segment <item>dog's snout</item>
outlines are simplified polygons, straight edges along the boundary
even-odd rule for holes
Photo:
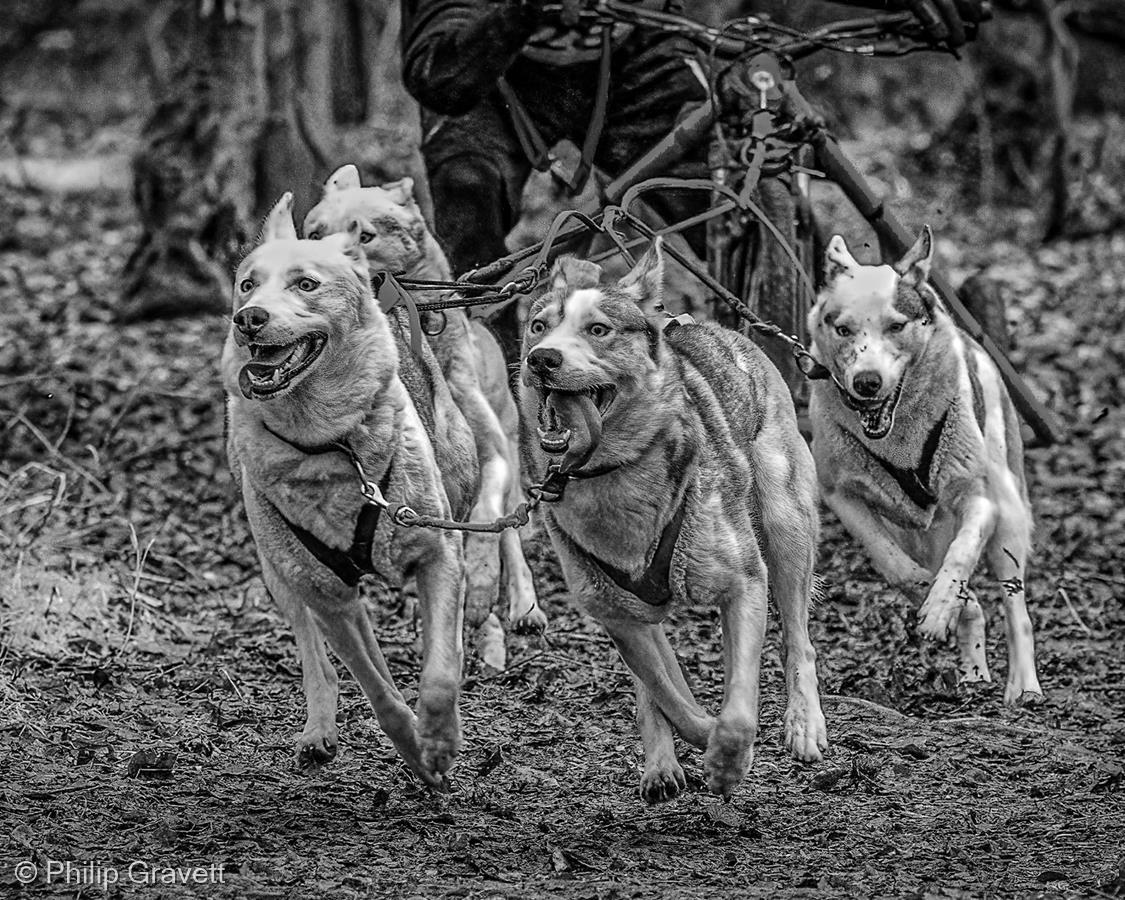
[[[866,398],[870,398],[877,395],[882,386],[882,378],[876,371],[861,371],[854,376],[853,381],[853,386],[856,393],[860,396]]]
[[[561,366],[563,359],[561,352],[552,348],[535,348],[528,354],[527,361],[530,368],[541,374],[557,369]]]
[[[254,337],[269,321],[269,314],[266,309],[256,306],[250,306],[240,310],[233,316],[233,321],[237,329],[248,338]]]

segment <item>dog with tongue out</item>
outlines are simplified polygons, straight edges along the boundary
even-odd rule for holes
[[[713,325],[670,323],[662,312],[664,252],[659,238],[631,272],[615,284],[601,284],[602,269],[593,263],[564,257],[554,266],[547,291],[528,314],[521,368],[520,419],[525,471],[541,474],[554,464],[567,476],[563,496],[540,507],[572,595],[608,631],[635,678],[638,723],[646,753],[639,792],[648,803],[671,799],[686,787],[675,750],[673,732],[704,750],[704,775],[710,791],[729,797],[749,771],[757,729],[760,660],[769,595],[776,600],[785,634],[788,699],[784,731],[787,748],[801,761],[819,760],[828,743],[807,624],[818,526],[814,462],[799,432],[790,395],[779,373],[753,343],[735,332]],[[721,711],[715,717],[695,701],[661,623],[682,603],[717,604],[722,618],[725,689]]]

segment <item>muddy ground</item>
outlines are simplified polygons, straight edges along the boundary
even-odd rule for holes
[[[1007,709],[1000,702],[1006,662],[997,586],[982,581],[996,684],[958,686],[953,651],[918,642],[913,600],[884,588],[827,512],[819,564],[826,588],[812,619],[833,749],[821,765],[795,765],[779,746],[783,698],[776,625],[772,623],[764,661],[762,728],[754,770],[728,805],[702,792],[699,753],[682,747],[690,790],[673,803],[648,808],[635,796],[641,763],[629,679],[604,635],[570,607],[546,542],[538,542],[534,567],[552,621],[547,636],[510,639],[511,668],[499,675],[469,659],[464,684],[465,747],[446,797],[422,790],[396,759],[351,677],[342,678],[340,757],[328,767],[301,771],[292,752],[304,707],[294,642],[261,590],[247,526],[225,467],[217,360],[226,325],[220,318],[115,325],[116,281],[138,230],[128,197],[112,192],[70,198],[10,189],[0,201],[0,652],[0,896],[102,896],[106,880],[110,896],[254,898],[325,897],[928,897],[1125,895],[1125,715],[1125,458],[1124,236],[1038,246],[1032,213],[1014,208],[971,210],[934,182],[906,205],[908,220],[936,225],[943,265],[958,279],[983,266],[1005,285],[1019,368],[1072,430],[1068,443],[1027,453],[1038,531],[1028,584],[1046,700],[1035,708]],[[715,614],[693,609],[675,619],[681,664],[710,706],[719,701],[719,635]],[[397,599],[369,591],[379,638],[402,685],[413,686],[418,668],[414,627]],[[146,871],[214,864],[224,875],[208,885],[143,884]],[[40,873],[22,886],[20,863],[34,862]],[[88,868],[50,877],[51,861]]]

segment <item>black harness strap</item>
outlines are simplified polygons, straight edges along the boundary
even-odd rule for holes
[[[330,547],[310,532],[290,520],[278,510],[279,515],[300,543],[322,564],[328,568],[347,586],[355,587],[364,575],[373,574],[375,570],[371,560],[375,533],[381,517],[382,507],[368,499],[362,506],[357,518],[351,547],[346,551]],[[355,461],[357,454],[345,443],[341,442],[320,446],[307,446],[295,443],[278,434],[267,426],[262,425],[273,436],[308,455],[318,455],[331,452],[343,452]],[[380,494],[385,496],[388,491],[393,469],[393,456],[378,484]]]
[[[670,581],[670,571],[672,555],[681,530],[687,504],[685,496],[677,511],[662,531],[659,542],[650,564],[638,578],[632,578],[625,572],[591,555],[590,558],[601,571],[622,589],[635,595],[644,602],[654,606],[661,606],[669,602],[672,596]]]
[[[932,466],[949,413],[948,408],[926,438],[917,467],[913,469],[903,469],[886,460],[864,446],[867,451],[898,484],[906,496],[920,508],[926,510],[936,502],[937,498],[930,484]]]

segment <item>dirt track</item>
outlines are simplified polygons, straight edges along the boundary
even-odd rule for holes
[[[25,193],[0,212],[17,225],[0,254],[0,896],[77,895],[75,885],[15,884],[16,861],[99,861],[124,873],[134,859],[161,866],[224,865],[224,883],[206,887],[132,886],[110,890],[150,897],[586,897],[1124,895],[1125,611],[1125,470],[1123,459],[1125,356],[1119,288],[1125,283],[1125,238],[1098,239],[1025,253],[990,219],[945,228],[939,250],[964,270],[990,262],[1011,287],[1018,362],[1075,431],[1070,445],[1028,453],[1039,538],[1029,580],[1046,703],[1017,713],[1001,707],[1002,683],[970,688],[955,685],[954,652],[917,643],[911,602],[882,587],[827,514],[820,568],[828,588],[813,617],[833,750],[821,766],[795,766],[780,749],[781,681],[774,625],[765,658],[762,732],[753,773],[729,805],[700,793],[698,753],[684,750],[690,792],[677,802],[648,809],[635,798],[640,755],[628,678],[604,636],[567,606],[545,544],[534,564],[553,620],[546,640],[513,638],[510,673],[490,676],[471,663],[464,686],[465,749],[448,798],[420,791],[394,758],[353,681],[342,680],[342,757],[319,771],[297,772],[291,746],[304,714],[293,641],[258,589],[252,545],[225,469],[216,361],[225,327],[220,319],[123,327],[110,323],[116,276],[135,233],[128,204],[117,198],[60,201]],[[692,681],[713,706],[719,687],[717,622],[702,612],[678,620],[675,640]],[[386,602],[376,604],[379,636],[401,683],[413,685],[417,669],[412,625]],[[1001,613],[989,603],[990,658],[998,676],[1005,671]],[[128,775],[144,750],[171,751],[170,770]]]

